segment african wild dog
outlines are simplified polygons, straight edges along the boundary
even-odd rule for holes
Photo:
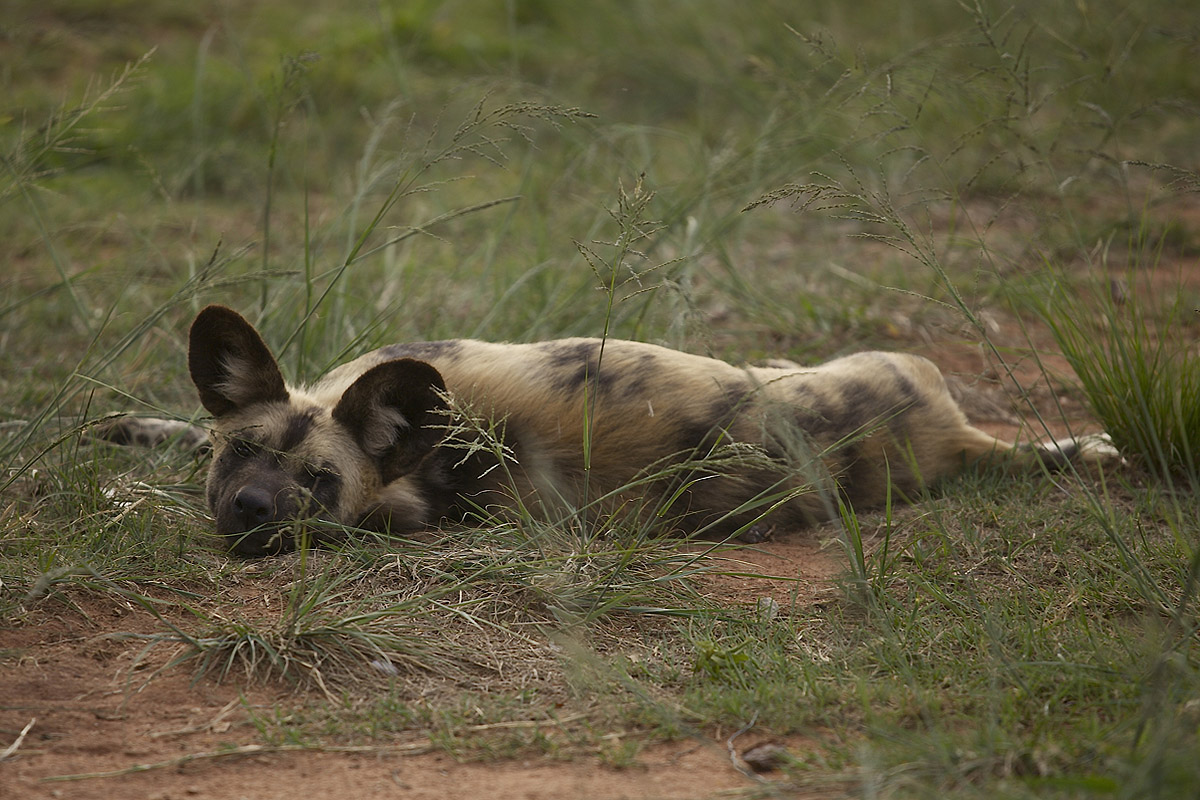
[[[457,340],[387,346],[340,366],[307,388],[286,385],[273,354],[250,323],[229,308],[211,305],[200,312],[190,330],[189,369],[204,407],[212,414],[212,463],[205,491],[218,531],[236,553],[258,555],[291,549],[296,521],[313,518],[400,534],[461,520],[478,510],[524,504],[550,516],[606,495],[644,505],[643,512],[663,516],[669,529],[756,535],[750,526],[769,508],[771,522],[793,527],[836,514],[838,496],[858,508],[877,506],[980,461],[1017,467],[1062,466],[1068,458],[1099,462],[1114,455],[1101,441],[1015,447],[969,425],[934,364],[920,356],[867,351],[813,367],[742,367],[649,344],[580,338],[529,344],[502,344]],[[492,420],[504,447],[482,445],[464,418]]]

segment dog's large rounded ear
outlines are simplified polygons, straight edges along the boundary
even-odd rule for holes
[[[447,407],[444,381],[436,369],[426,362],[405,358],[382,363],[365,372],[344,392],[331,415],[350,432],[366,454],[378,463],[383,482],[388,483],[411,471],[443,439]]]
[[[191,326],[189,338],[189,370],[203,406],[217,418],[257,403],[288,400],[288,393],[278,364],[260,335],[249,322],[236,312],[224,306],[210,305],[200,312]]]

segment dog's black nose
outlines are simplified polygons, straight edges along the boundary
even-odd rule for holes
[[[233,500],[234,512],[237,519],[244,526],[243,530],[249,530],[275,519],[275,500],[273,494],[263,488],[255,486],[245,486],[238,491]]]

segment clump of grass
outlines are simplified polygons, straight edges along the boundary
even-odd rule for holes
[[[169,631],[147,636],[146,652],[165,644],[178,646],[168,666],[194,662],[197,676],[208,675],[218,680],[281,681],[302,687],[315,687],[325,692],[378,679],[427,672],[460,677],[481,662],[433,635],[430,617],[443,593],[435,590],[424,593],[390,589],[368,592],[363,589],[361,572],[345,569],[345,561],[334,554],[316,554],[304,544],[281,575],[292,578],[275,599],[282,611],[248,615],[241,609],[233,613],[187,604],[182,607],[199,625],[196,631],[192,625],[173,621],[156,609],[154,613]]]
[[[1200,484],[1200,358],[1187,331],[1194,328],[1194,309],[1181,289],[1163,291],[1148,284],[1144,277],[1133,273],[1125,280],[1115,278],[1084,293],[1063,282],[1053,288],[1042,305],[1042,315],[1077,377],[1092,411],[1112,438],[1115,446],[1128,458],[1134,458],[1160,480],[1184,479],[1194,491]]]

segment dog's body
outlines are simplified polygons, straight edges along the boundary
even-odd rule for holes
[[[814,367],[741,367],[652,345],[618,340],[572,339],[531,344],[497,344],[466,340],[388,346],[342,365],[308,388],[287,386],[267,346],[249,323],[228,308],[211,306],[201,312],[191,329],[189,367],[203,404],[215,416],[207,497],[219,532],[242,554],[263,554],[291,547],[295,520],[314,518],[400,533],[423,529],[488,509],[520,505],[549,516],[599,500],[602,508],[630,503],[680,529],[742,534],[768,510],[772,523],[805,525],[836,512],[838,495],[856,507],[877,506],[978,462],[1056,466],[1077,455],[1085,461],[1109,457],[1105,447],[1014,447],[969,425],[935,366],[924,358],[898,353],[863,352]]]

